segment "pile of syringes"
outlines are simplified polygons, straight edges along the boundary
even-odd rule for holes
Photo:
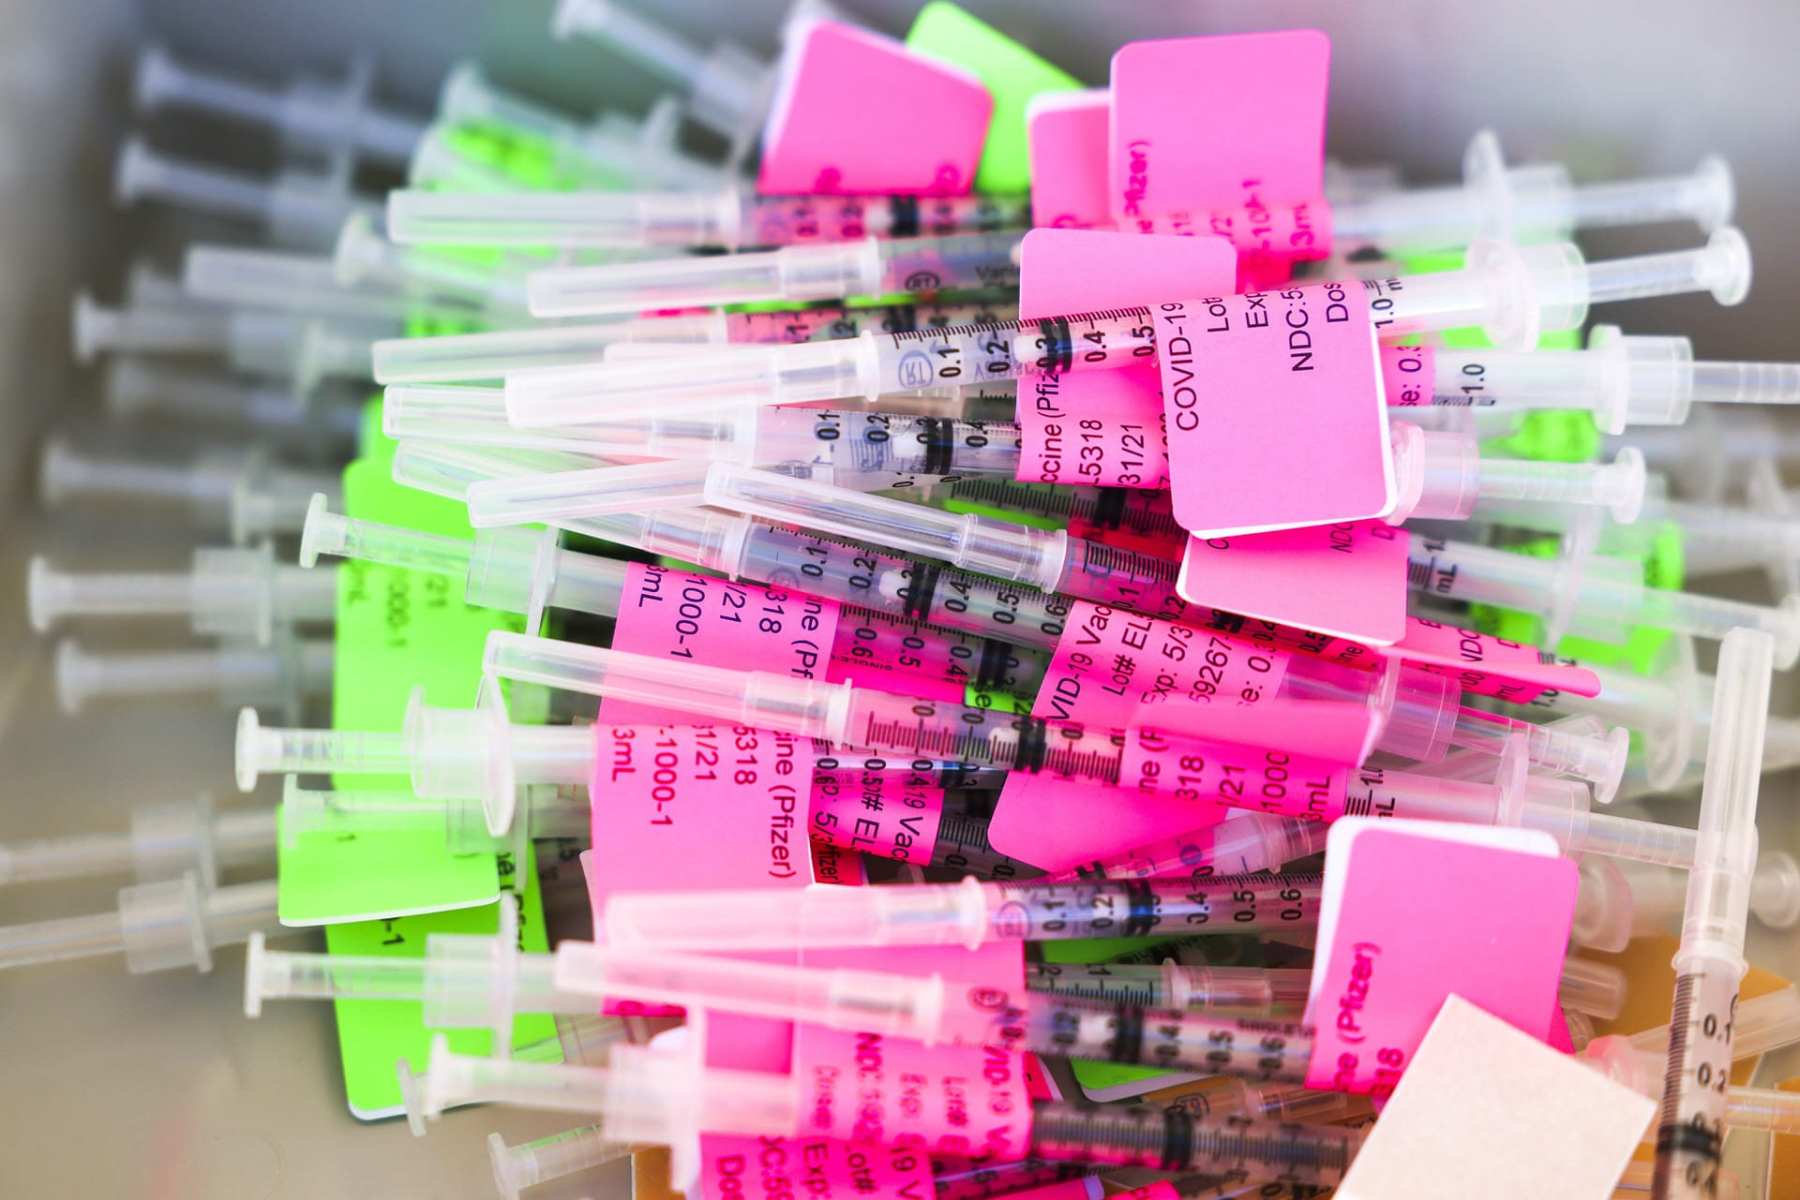
[[[950,3],[934,0],[902,41],[818,0],[794,0],[774,58],[663,25],[647,2],[560,0],[550,32],[603,70],[628,62],[670,89],[647,115],[563,113],[461,62],[428,117],[379,103],[365,63],[339,78],[247,79],[154,47],[139,57],[133,98],[145,117],[229,122],[279,147],[280,169],[258,175],[125,139],[112,178],[118,202],[210,220],[173,263],[131,262],[117,302],[74,296],[71,340],[104,400],[106,426],[52,435],[38,457],[39,502],[62,524],[95,510],[182,543],[157,568],[101,560],[73,534],[21,580],[62,709],[100,727],[172,697],[215,697],[242,800],[140,804],[125,827],[0,844],[0,885],[127,878],[114,910],[0,927],[0,967],[122,953],[128,971],[242,969],[248,1014],[282,999],[335,1000],[349,1106],[427,1131],[447,1108],[488,1102],[567,1114],[567,1133],[489,1150],[503,1196],[667,1146],[673,1187],[710,1200],[815,1196],[1318,1197],[1345,1180],[1403,1070],[1372,1089],[1328,1068],[1331,949],[1353,923],[1349,836],[1382,826],[1570,862],[1548,1045],[1659,1106],[1615,1195],[1749,1195],[1736,1145],[1800,1131],[1800,1099],[1732,1069],[1800,1041],[1800,991],[1740,992],[1749,941],[1800,923],[1800,862],[1756,835],[1759,785],[1800,763],[1800,717],[1770,712],[1770,678],[1800,662],[1800,496],[1786,489],[1800,364],[1705,358],[1684,336],[1634,331],[1634,299],[1744,302],[1752,274],[1728,165],[1594,181],[1580,163],[1508,162],[1494,133],[1473,136],[1457,184],[1323,158],[1324,36],[1308,31],[1129,43],[1094,89]],[[1310,150],[1289,116],[1176,109],[1195,146],[1136,139],[1151,75],[1266,53],[1314,122]],[[1583,254],[1587,231],[1650,226],[1672,249],[1611,259]],[[1666,1009],[1633,965],[1648,939],[1667,940],[1677,979]]]

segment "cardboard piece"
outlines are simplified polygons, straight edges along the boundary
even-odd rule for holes
[[[1335,1195],[1350,1200],[1438,1200],[1450,1179],[1462,1200],[1512,1200],[1524,1196],[1553,1196],[1561,1200],[1606,1200],[1655,1112],[1654,1103],[1564,1056],[1454,994],[1443,1005],[1407,1071]]]

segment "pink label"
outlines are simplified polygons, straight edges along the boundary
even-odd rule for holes
[[[1037,1054],[1031,1053],[1022,1053],[1021,1060],[1028,1094],[1033,1101],[1055,1101],[1061,1098],[1060,1092]]]
[[[1020,481],[1156,489],[1169,486],[1169,467],[1164,414],[1155,367],[1131,366],[1117,369],[1070,374],[1039,373],[1020,380],[1018,400],[1021,452],[1015,477]]]
[[[1372,518],[1390,511],[1395,499],[1386,411],[1366,298],[1359,287],[1332,282],[1280,291],[1163,302],[1155,305],[1158,353],[1172,467],[1171,494],[1177,522],[1199,536],[1229,535]]]
[[[1134,721],[1146,694],[1159,694],[1158,705],[1199,705],[1208,685],[1216,691],[1226,681],[1201,680],[1187,656],[1189,645],[1210,635],[1199,629],[1077,601],[1063,629],[1053,661],[1033,703],[1032,715],[1101,730],[1122,730]],[[1046,774],[1012,773],[1002,789],[988,832],[990,843],[1007,855],[1053,872],[1215,823],[1224,816],[1219,807],[1168,794],[1097,794],[1093,784]],[[1096,802],[1106,805],[1104,820],[1096,820]],[[1257,653],[1255,657],[1268,659],[1273,674],[1275,654]],[[1246,653],[1235,675],[1248,673]]]
[[[856,196],[797,195],[764,199],[755,206],[743,245],[768,246],[860,240],[872,236],[943,236],[1015,227],[1021,215],[1016,204],[1003,205],[990,196],[946,195],[899,202]]]
[[[1265,204],[1255,187],[1250,187],[1242,204],[1227,208],[1165,212],[1152,219],[1153,232],[1178,236],[1213,236],[1229,241],[1242,259],[1249,259],[1263,268],[1273,265],[1322,260],[1330,256],[1331,212],[1323,198],[1310,201]]]
[[[596,770],[591,784],[593,849],[584,865],[589,869],[590,897],[597,912],[615,891],[752,887],[800,888],[811,881],[806,809],[814,756],[811,741],[742,727],[596,725]],[[708,1058],[711,1065],[760,1070],[786,1070],[792,1043],[790,1023],[716,1012],[708,1023]],[[609,1004],[608,1011],[669,1013],[667,1007]],[[792,963],[789,954],[772,957]]]
[[[1024,1156],[1029,1140],[1032,1113],[1019,1056],[1004,1047],[927,1047],[919,1042],[872,1033],[851,1033],[803,1025],[794,1046],[793,1074],[800,1089],[799,1109],[806,1134],[916,1148],[928,1154],[974,1159],[1013,1160]]]
[[[814,780],[809,828],[812,839],[847,849],[922,866],[930,862],[944,803],[944,791],[924,775],[895,771],[867,771],[855,773],[820,773]]]
[[[1110,370],[1076,371],[1063,376],[1035,375],[1021,382],[1017,409],[1022,445],[1017,478],[1028,481],[1160,489],[1169,485],[1169,462],[1159,377],[1149,365]],[[1211,287],[1224,292],[1234,286],[1236,255],[1223,239],[1147,237],[1103,231],[1039,229],[1026,234],[1020,248],[1020,313],[1031,318],[1174,300]]]
[[[1348,771],[1336,762],[1293,755],[1281,750],[1205,740],[1159,730],[1137,729],[1129,733],[1119,783],[1141,795],[1153,795],[1186,804],[1220,805],[1306,820],[1332,822],[1345,814]]]
[[[897,41],[836,22],[818,21],[790,39],[780,69],[780,82],[763,135],[758,190],[766,194],[961,194],[970,190],[993,110],[993,99],[977,79],[955,68],[911,53]],[[845,103],[847,96],[880,96],[878,105]]]
[[[1326,525],[1253,535],[1189,539],[1177,585],[1180,595],[1189,601],[1362,642],[1388,646],[1406,633],[1407,543],[1402,533],[1380,522],[1341,522]]]
[[[985,644],[979,637],[922,633],[916,623],[857,608],[846,609],[833,600],[649,564],[630,563],[612,643],[614,649],[741,669],[782,670],[799,678],[826,678],[908,695],[960,700],[978,675]],[[600,709],[606,720],[643,723],[688,720],[679,712],[605,699]]]
[[[861,886],[867,883],[861,855],[845,848],[811,837],[809,844],[814,881],[820,884],[846,886]]]
[[[793,1200],[803,1195],[810,1200],[929,1200],[932,1194],[932,1173],[929,1158],[913,1149],[850,1144],[826,1137],[751,1137],[702,1133],[698,1195],[723,1200]]]
[[[1031,197],[1033,224],[1038,227],[1087,228],[1112,225],[1107,177],[1110,95],[1103,91],[1050,94],[1033,99],[1027,110],[1027,132],[1031,173]]]
[[[1548,1041],[1578,886],[1577,866],[1571,859],[1438,837],[1416,829],[1366,826],[1335,830],[1327,855],[1326,902],[1335,905],[1322,919],[1314,987],[1308,1017],[1318,1031],[1307,1086],[1387,1097],[1446,999],[1454,993],[1533,1036]]]
[[[1598,696],[1602,685],[1596,673],[1573,662],[1556,660],[1538,648],[1503,640],[1478,632],[1415,617],[1408,619],[1404,638],[1384,651],[1391,656],[1457,680],[1463,690],[1523,704],[1531,702],[1547,692],[1564,692],[1587,697]]]
[[[976,636],[922,628],[918,623],[865,609],[843,609],[831,648],[830,681],[845,681],[907,695],[960,701],[980,674],[985,641]]]
[[[612,642],[613,649],[712,665],[780,672],[807,679],[824,677],[839,618],[839,605],[834,601],[647,564],[629,564]],[[599,711],[604,721],[622,723],[691,722],[690,714],[603,697]]]
[[[1150,1184],[1123,1193],[1123,1200],[1183,1200],[1180,1192],[1168,1181],[1159,1180]],[[1121,1200],[1116,1194],[1114,1200]]]
[[[1382,342],[1379,351],[1385,399],[1389,407],[1426,407],[1434,404],[1435,348],[1423,345],[1396,345]]]
[[[1263,205],[1312,199],[1322,193],[1324,132],[1330,50],[1329,39],[1313,30],[1129,42],[1112,57],[1109,174],[1113,216],[1121,228],[1137,230],[1164,213],[1249,205],[1252,194]]]

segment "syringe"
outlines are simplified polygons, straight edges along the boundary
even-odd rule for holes
[[[1311,971],[1304,968],[1282,968],[1193,966],[1167,960],[1159,964],[1069,963],[1026,963],[1026,983],[1030,989],[1095,1004],[1117,1007],[1180,1010],[1288,1021],[1300,1020],[1306,1008]],[[1617,1018],[1626,997],[1627,982],[1622,970],[1609,964],[1571,956],[1565,960],[1558,998],[1561,1006],[1605,1019]]]
[[[588,125],[494,85],[475,62],[463,61],[451,67],[439,92],[437,115],[442,125],[500,131],[511,140],[529,138],[534,152],[544,160],[544,171],[568,186],[702,188],[716,186],[723,172],[719,166],[685,155],[676,144],[680,114],[668,99],[658,101],[642,121],[610,111]],[[429,159],[422,158],[429,134],[409,166],[408,181],[414,188],[433,184]],[[510,190],[517,182],[507,179],[501,185]]]
[[[882,239],[871,237],[852,242],[796,244],[765,252],[674,258],[589,266],[547,267],[531,272],[526,281],[530,312],[537,317],[588,316],[659,309],[773,302],[831,301],[866,296],[1017,288],[1019,277],[1016,231]],[[924,385],[900,383],[890,390],[900,391]]]
[[[742,409],[611,418],[575,426],[514,429],[505,417],[491,388],[404,388],[386,428],[390,435],[468,441],[605,456],[629,455],[726,464],[708,475],[707,504],[965,565],[944,548],[944,530],[981,524],[995,537],[1027,542],[1031,534],[1014,522],[917,510],[891,497],[866,495],[854,499],[828,484],[796,492],[774,488],[759,473],[729,468],[796,464],[852,474],[1013,477],[1020,466],[1022,435],[1018,424],[824,409]],[[1627,448],[1610,466],[1483,457],[1473,434],[1420,430],[1406,422],[1393,423],[1390,442],[1399,499],[1385,520],[1478,518],[1521,502],[1604,510],[1620,523],[1635,520],[1645,494],[1642,458]],[[471,494],[471,518],[478,526],[597,516],[645,507],[639,476],[658,476],[657,468],[645,466],[617,474],[591,468],[575,475],[481,484]],[[1027,563],[974,569],[1052,590],[1064,590],[1041,554],[1016,551]],[[1148,557],[1166,565],[1167,555],[1156,552]],[[1120,597],[1072,593],[1117,602]],[[936,548],[912,549],[916,541]]]
[[[1592,856],[1581,861],[1581,892],[1571,941],[1611,954],[1623,950],[1632,938],[1667,932],[1678,924],[1684,905],[1688,879],[1684,863],[1667,866]],[[1787,929],[1800,922],[1800,863],[1783,851],[1762,855],[1752,878],[1750,908],[1757,921],[1770,929]]]
[[[610,346],[632,343],[791,344],[855,337],[866,329],[884,333],[978,321],[1004,320],[1016,314],[1016,304],[976,301],[924,302],[863,307],[839,304],[780,310],[739,312],[716,311],[622,318],[600,322],[502,330],[443,337],[387,339],[374,343],[374,378],[382,384],[497,381],[512,371],[534,368],[602,363]]]
[[[386,221],[390,237],[401,243],[491,246],[519,245],[698,248],[789,245],[1023,230],[1031,224],[1028,198],[985,195],[923,197],[915,195],[775,196],[730,187],[715,191],[451,193],[402,189],[389,193]]]
[[[450,319],[474,320],[482,316],[479,306],[493,299],[489,293],[473,294],[467,289],[386,286],[390,281],[361,279],[348,283],[341,278],[332,256],[261,248],[197,244],[189,247],[183,260],[183,287],[190,297],[222,306],[279,311],[341,320],[399,325],[414,316],[428,313]]]
[[[249,375],[287,379],[302,394],[327,378],[368,379],[371,375],[369,347],[378,338],[397,336],[401,329],[398,320],[340,320],[275,311],[227,308],[202,302],[107,309],[82,292],[72,305],[72,342],[78,361],[89,363],[102,353],[127,353],[212,356]]]
[[[262,774],[298,775],[345,773],[401,776],[410,780],[414,796],[427,801],[481,800],[493,836],[503,836],[512,829],[518,787],[534,785],[590,785],[598,760],[597,729],[578,726],[512,725],[491,695],[474,710],[426,706],[417,690],[409,702],[401,732],[265,727],[251,708],[239,712],[234,769],[240,790],[251,791]],[[816,769],[852,786],[863,773],[893,774],[904,784],[949,788],[996,785],[999,780],[985,765],[931,759],[825,756]],[[809,821],[809,829],[830,841],[836,827]],[[840,838],[853,838],[855,831],[845,829]]]
[[[212,888],[204,886],[192,871],[175,879],[137,884],[120,889],[116,911],[0,927],[0,969],[123,952],[131,975],[191,965],[203,973],[211,971],[213,948],[247,941],[254,933],[280,934],[274,880]]]
[[[1800,364],[1771,362],[1693,361],[1691,340],[1680,336],[1624,335],[1616,325],[1596,325],[1589,334],[1588,349],[1547,354],[1483,349],[1471,350],[1424,346],[1390,347],[1382,351],[1389,371],[1418,377],[1422,385],[1420,403],[1510,409],[1587,409],[1603,432],[1619,435],[1629,426],[1677,426],[1685,424],[1695,403],[1789,405],[1800,403]]]
[[[1150,544],[1173,547],[1177,554],[1188,534],[1175,520],[1166,493],[1129,488],[1064,485],[979,477],[926,483],[889,492],[893,497],[959,512],[958,506],[979,506],[1053,521],[1068,529],[1072,535],[1107,540],[1106,533],[1132,534]]]
[[[461,328],[473,323],[501,328],[534,324],[524,316],[524,274],[535,261],[523,252],[509,255],[487,255],[477,258],[428,247],[401,247],[389,241],[369,214],[358,211],[346,217],[330,255],[335,280],[344,288],[377,288],[416,295],[426,301],[443,296],[466,307],[461,315],[453,307],[444,309],[454,318],[462,316]],[[423,301],[414,307],[427,316],[431,312]],[[399,331],[382,333],[384,339],[399,336]]]
[[[715,408],[725,404],[778,404],[873,395],[946,384],[967,386],[1051,371],[1105,369],[1155,360],[1155,320],[1150,308],[1134,307],[1007,322],[956,326],[759,352],[517,372],[507,379],[509,413],[518,424],[576,424],[625,407]],[[1497,346],[1526,349],[1542,331],[1578,327],[1592,303],[1710,290],[1723,304],[1741,302],[1749,284],[1750,254],[1741,234],[1728,226],[1698,250],[1587,263],[1570,242],[1519,247],[1478,242],[1463,270],[1362,281],[1371,323],[1383,338],[1479,324]],[[908,252],[905,242],[792,247],[769,254],[735,255],[680,263],[680,276],[649,263],[534,274],[529,284],[533,311],[543,315],[636,310],[657,299],[657,282],[688,302],[722,303],[735,298],[727,287],[771,299],[783,294],[786,280],[804,297],[873,282]]]
[[[730,518],[705,510],[664,510],[650,515],[624,514],[554,522],[573,531],[666,554],[728,573],[902,614],[928,616],[932,623],[981,633],[1013,645],[1055,651],[1069,610],[1056,595],[881,553],[859,545],[739,516]],[[1390,677],[1405,705],[1381,701],[1380,744],[1414,759],[1440,756],[1448,739],[1497,754],[1509,733],[1526,732],[1532,737],[1531,759],[1548,769],[1575,771],[1600,783],[1604,797],[1616,786],[1626,750],[1623,730],[1603,740],[1551,733],[1466,708],[1451,716],[1453,693],[1433,685],[1413,674]],[[516,457],[460,447],[428,447],[408,441],[395,455],[395,479],[440,494],[464,500],[477,480],[517,475],[533,466],[568,467],[580,462],[568,455]],[[1281,679],[1297,699],[1311,696],[1339,700],[1354,694],[1375,703],[1375,675],[1346,691],[1345,671],[1295,655]],[[1272,630],[1251,632],[1251,653],[1270,655],[1279,641]],[[1193,627],[1236,640],[1230,625],[1201,625],[1200,615],[1176,605]]]
[[[79,574],[59,571],[38,555],[28,565],[27,606],[34,630],[46,633],[64,619],[94,617],[186,617],[194,634],[269,646],[279,625],[331,622],[335,615],[336,581],[330,574],[317,574],[273,561],[272,550],[265,544],[255,549],[202,548],[195,550],[189,572],[104,572]]]
[[[294,775],[283,778],[281,833],[284,848],[293,849],[312,835],[346,836],[367,833],[443,831],[447,851],[453,855],[510,851],[516,861],[522,861],[530,840],[589,840],[591,811],[586,789],[571,785],[532,785],[524,788],[509,831],[500,838],[488,832],[479,796],[422,798],[406,790],[377,791],[344,789],[316,790],[302,788]]]
[[[490,1133],[486,1142],[496,1186],[503,1200],[519,1200],[525,1189],[591,1169],[632,1154],[631,1145],[608,1140],[601,1125],[587,1125],[526,1142],[509,1145],[499,1132]]]
[[[164,47],[152,46],[140,51],[134,76],[133,101],[139,114],[152,114],[169,107],[192,108],[272,129],[286,145],[333,154],[345,153],[392,166],[404,166],[422,132],[423,121],[371,102],[372,68],[369,58],[356,58],[341,83],[308,76],[295,76],[282,85],[272,87],[178,63]]]
[[[1011,478],[1019,463],[1020,428],[1012,422],[963,421],[954,417],[883,411],[863,412],[834,409],[740,409],[662,417],[648,414],[571,427],[516,429],[508,422],[499,388],[410,386],[388,388],[383,410],[383,430],[392,437],[471,442],[486,446],[562,451],[602,458],[624,457],[811,468],[810,473],[921,477],[984,475]],[[544,486],[581,498],[588,493],[581,480],[543,477]],[[596,509],[578,505],[566,515],[592,515]],[[524,482],[509,481],[508,487],[526,491]]]
[[[1040,530],[973,514],[946,514],[888,498],[716,463],[706,474],[706,503],[803,529],[816,529],[952,564],[976,573],[1020,582],[1040,589],[1151,614],[1179,611],[1181,606],[1171,602],[1173,563],[1158,556],[1068,536],[1067,530]],[[474,484],[467,495],[471,522],[479,526],[493,523],[497,511],[506,523],[544,519],[561,522],[578,515],[643,503],[641,490],[628,483],[641,468],[603,469],[542,478],[558,484],[545,504],[538,481],[527,477]],[[1605,786],[1608,801],[1623,769],[1622,738],[1616,737],[1579,768],[1533,748],[1533,762],[1572,770]],[[1450,740],[1473,748],[1492,747],[1521,724],[1465,710],[1455,720]],[[1548,735],[1527,727],[1535,740]]]
[[[955,760],[1148,791],[1169,790],[1177,798],[1212,802],[1325,823],[1344,815],[1381,815],[1533,827],[1550,833],[1567,854],[1602,853],[1676,865],[1693,860],[1693,830],[1589,812],[1590,790],[1584,782],[1528,776],[1523,732],[1507,737],[1494,783],[1469,782],[1369,767],[1347,768],[1290,754],[1143,729],[1106,731],[1062,721],[1020,716],[784,676],[675,662],[497,631],[489,635],[483,668],[488,675],[568,691],[611,696],[865,749]]]
[[[357,408],[333,399],[296,393],[293,387],[231,376],[215,371],[191,368],[147,357],[119,356],[108,361],[102,379],[102,398],[107,414],[124,419],[143,417],[172,418],[229,430],[240,430],[277,437],[283,447],[306,453],[309,459],[343,461],[362,428]]]
[[[135,134],[122,143],[114,171],[114,198],[119,205],[128,206],[146,198],[251,224],[265,231],[274,242],[303,249],[328,249],[347,215],[358,209],[378,211],[375,199],[351,191],[347,161],[341,161],[335,169],[325,173],[286,170],[265,178],[201,162],[175,158],[154,151]]]
[[[1715,1196],[1722,1139],[1739,983],[1746,969],[1743,950],[1757,851],[1756,811],[1775,641],[1767,632],[1735,628],[1722,639],[1711,722],[1713,732],[1699,817],[1699,841],[1690,875],[1680,948],[1674,961],[1677,977],[1671,1020],[1666,1074],[1658,1125],[1654,1195],[1659,1199]]]
[[[681,112],[726,140],[729,148],[727,162],[735,167],[754,148],[776,89],[776,67],[735,43],[722,39],[705,48],[612,0],[559,0],[550,28],[558,41],[578,37],[600,42],[685,93]],[[822,15],[831,11],[825,3],[796,4],[783,23],[784,32],[806,14]]]
[[[230,529],[232,540],[240,544],[273,534],[298,532],[308,496],[319,491],[336,497],[340,490],[335,472],[292,468],[275,463],[262,451],[211,450],[196,453],[185,465],[79,452],[58,436],[46,442],[39,459],[38,496],[45,508],[58,509],[73,500],[100,498],[136,505],[186,504],[199,527]]]
[[[1412,535],[1408,551],[1408,584],[1413,590],[1436,599],[1497,605],[1537,614],[1546,620],[1546,643],[1553,644],[1570,631],[1611,641],[1621,641],[1625,630],[1640,625],[1718,640],[1740,625],[1768,633],[1773,640],[1775,665],[1785,671],[1800,658],[1800,594],[1790,595],[1773,607],[1699,594],[1643,586],[1628,560],[1571,554],[1547,560],[1491,547]]]
[[[1735,204],[1735,186],[1729,166],[1718,156],[1708,156],[1689,174],[1574,185],[1562,165],[1546,163],[1507,168],[1501,158],[1497,138],[1486,130],[1475,135],[1464,154],[1464,185],[1391,190],[1309,206],[1314,224],[1328,223],[1333,252],[1352,252],[1361,246],[1407,252],[1461,248],[1483,237],[1515,242],[1569,236],[1576,230],[1688,220],[1710,233],[1730,220]],[[1274,210],[1261,223],[1282,223],[1285,214]]]
[[[1048,875],[1048,881],[1066,882],[1188,877],[1198,885],[1218,874],[1246,874],[1275,869],[1324,851],[1327,828],[1323,823],[1238,811],[1220,822]]]
[[[616,1046],[608,1069],[525,1063],[453,1054],[441,1036],[435,1040],[423,1087],[424,1111],[430,1118],[457,1104],[494,1102],[601,1116],[602,1125],[622,1139],[670,1145],[674,1152],[672,1183],[691,1188],[698,1176],[697,1138],[700,1132],[789,1137],[801,1131],[800,1096],[787,1075],[675,1064],[674,1056],[635,1046]],[[1279,1124],[1235,1118],[1210,1119],[1131,1108],[1095,1108],[1052,1102],[1033,1102],[1026,1144],[1008,1148],[1006,1154],[1092,1161],[1173,1170],[1330,1185],[1340,1180],[1364,1137],[1363,1131],[1321,1125]]]
[[[629,578],[625,562],[558,548],[554,533],[537,534],[521,530],[479,530],[474,541],[421,532],[331,513],[322,494],[313,497],[301,537],[299,563],[311,568],[322,553],[462,579],[467,604],[525,614],[527,628],[536,629],[545,608],[566,609],[617,618]],[[960,694],[968,688],[1028,696],[1036,692],[1048,667],[1047,655],[853,606],[841,609],[839,632],[828,652],[839,671],[865,667],[886,672],[897,686],[928,680],[947,684]],[[673,595],[682,582],[676,578],[670,594],[677,604],[703,605],[705,592],[693,597]],[[749,608],[749,594],[740,586],[729,583],[724,587]]]
[[[0,884],[34,883],[99,876],[131,874],[140,884],[177,878],[193,871],[202,890],[215,888],[220,868],[274,865],[276,853],[276,813],[272,807],[216,812],[210,798],[203,793],[192,803],[150,803],[133,805],[127,833],[91,833],[0,844]]]
[[[71,638],[60,640],[53,661],[58,706],[69,715],[79,714],[89,701],[100,699],[160,697],[189,694],[210,695],[227,708],[249,706],[273,710],[295,720],[307,698],[327,694],[331,688],[334,657],[332,640],[294,637],[286,625],[276,625],[270,643],[264,646],[232,644],[201,648],[93,653]]]

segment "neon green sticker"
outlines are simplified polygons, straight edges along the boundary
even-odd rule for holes
[[[474,703],[486,635],[493,629],[520,630],[518,616],[465,605],[455,580],[346,559],[339,567],[333,709],[335,728],[369,731],[399,731],[412,688],[422,686],[427,703],[458,706]],[[499,893],[493,854],[450,855],[444,828],[308,836],[279,850],[279,912],[283,924],[314,924],[491,904]],[[344,474],[345,509],[350,515],[453,536],[472,537],[462,505],[394,484],[389,477],[392,442],[376,436],[366,457],[349,465]],[[335,786],[398,789],[406,783],[396,776],[337,776]]]
[[[1030,527],[1046,529],[1061,529],[1066,527],[1067,519],[1036,514],[955,499],[951,499],[943,504],[944,511],[959,513],[972,513]]]
[[[574,190],[604,186],[621,187],[625,184],[624,176],[615,176],[608,184],[596,179],[592,174],[570,169],[567,160],[548,139],[499,121],[462,121],[446,130],[445,139],[450,148],[465,159],[492,169],[525,189],[549,191]]]
[[[403,1110],[395,1063],[405,1058],[415,1070],[423,1071],[436,1030],[424,1026],[422,1004],[408,1001],[334,1001],[347,1101],[352,1113],[364,1121],[394,1115]],[[327,950],[335,955],[423,958],[430,933],[493,934],[498,926],[498,905],[492,904],[448,912],[333,925],[327,929]],[[548,950],[541,895],[534,863],[517,870],[509,855],[500,855],[500,887],[519,896],[519,949],[540,954]],[[523,1014],[514,1019],[512,1044],[515,1050],[556,1037],[555,1019],[546,1014]],[[443,1030],[453,1051],[484,1056],[491,1052],[492,1035],[485,1029]]]
[[[1032,702],[1030,698],[1022,698],[1006,692],[990,691],[983,690],[972,684],[965,687],[965,707],[989,708],[1002,712],[1018,714],[1029,714]]]
[[[405,325],[405,337],[427,337],[450,336],[487,331],[489,327],[484,321],[472,315],[451,314],[444,312],[422,311],[408,314]]]
[[[995,100],[986,143],[974,183],[975,191],[997,194],[1023,194],[1030,186],[1030,167],[1025,116],[1028,101],[1041,93],[1080,90],[1081,82],[947,0],[931,0],[918,15],[906,39],[907,48],[930,58],[955,65],[977,76]]]
[[[1404,272],[1410,274],[1423,274],[1460,269],[1464,262],[1464,252],[1460,249],[1444,251],[1396,256]],[[1485,348],[1491,344],[1477,327],[1443,331],[1441,336],[1445,345],[1452,348]],[[1578,349],[1582,344],[1581,333],[1578,329],[1543,334],[1538,343],[1539,349]]]
[[[1564,462],[1591,462],[1599,456],[1602,442],[1600,433],[1587,410],[1534,410],[1524,415],[1518,429],[1510,435],[1482,441],[1483,453],[1501,456]]]
[[[1666,630],[1649,626],[1632,626],[1624,643],[1604,642],[1572,635],[1564,637],[1554,648],[1555,653],[1591,665],[1628,669],[1645,675],[1655,671],[1671,634]],[[1683,536],[1679,526],[1667,521],[1658,525],[1650,543],[1640,553],[1617,555],[1634,559],[1642,565],[1645,586],[1674,590],[1682,587],[1684,579]],[[1543,642],[1542,620],[1531,614],[1485,605],[1471,605],[1471,619],[1476,628],[1504,639],[1537,646]],[[1560,548],[1555,538],[1539,538],[1507,548],[1539,557],[1553,557]]]

